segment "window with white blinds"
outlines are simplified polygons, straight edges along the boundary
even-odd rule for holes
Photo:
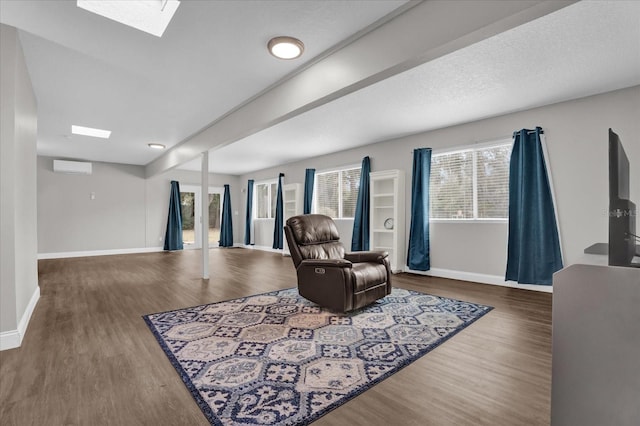
[[[480,219],[491,219],[495,218],[508,219],[509,187],[509,168],[512,142],[508,143],[483,149],[479,149],[475,151],[476,163],[477,212],[476,217]]]
[[[511,141],[498,143],[498,144],[433,155],[431,162],[430,187],[430,219],[466,220],[483,219],[508,219],[508,192],[509,164],[512,145]]]
[[[264,183],[259,183],[255,184],[255,201],[254,218],[275,218],[275,214],[277,197],[277,183],[271,182],[266,182]]]
[[[315,213],[322,214],[335,218],[353,218],[355,214],[356,205],[360,181],[360,173],[361,169],[358,167],[326,172],[316,173],[315,179],[314,200],[314,207]]]
[[[344,170],[341,173],[341,192],[342,196],[341,201],[341,218],[354,218],[355,214],[360,182],[361,169],[359,168]]]

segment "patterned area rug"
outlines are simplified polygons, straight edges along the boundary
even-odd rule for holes
[[[210,423],[216,425],[306,425],[381,381],[422,356],[491,310],[491,307],[394,288],[392,294],[363,309],[346,314],[336,314],[321,308],[298,295],[297,289],[288,289],[222,302],[144,316],[146,322]]]

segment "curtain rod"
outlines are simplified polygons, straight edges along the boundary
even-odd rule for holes
[[[494,142],[498,142],[502,140],[509,139],[513,139],[513,135],[520,132],[518,131],[514,131],[512,135],[508,135],[482,140],[472,142],[471,144],[475,145],[482,144],[486,144]],[[536,132],[536,130],[529,130],[528,129],[527,134],[531,134]],[[540,134],[544,134],[544,130],[540,129]],[[412,149],[411,154],[415,153]],[[453,150],[457,147],[452,147]],[[461,147],[465,146],[467,145],[461,145]],[[416,148],[414,149],[418,149],[420,148]],[[443,148],[439,148],[437,149],[441,149]]]
[[[453,152],[458,151],[462,151],[472,149],[471,146],[474,145],[481,145],[485,144],[489,145],[494,143],[498,144],[502,141],[508,140],[512,140],[514,136],[511,135],[507,136],[498,137],[484,140],[475,141],[468,144],[460,145],[449,147],[445,147],[431,148],[432,150],[443,151],[451,151]],[[415,149],[419,149],[421,148],[416,148],[409,153],[413,155]]]
[[[529,130],[528,129],[527,134],[535,133],[537,131],[535,130]],[[542,128],[540,131],[540,134],[544,134],[544,130]],[[517,133],[519,133],[519,131],[515,131],[514,134]]]

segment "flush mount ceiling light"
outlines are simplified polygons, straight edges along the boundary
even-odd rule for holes
[[[77,0],[77,6],[88,11],[158,37],[162,36],[178,7],[181,1],[176,0]]]
[[[149,148],[156,149],[160,150],[165,149],[165,145],[157,143],[149,143],[148,146]]]
[[[110,137],[111,131],[74,125],[72,125],[71,130],[72,134],[102,138],[107,139]]]
[[[268,51],[274,56],[281,59],[295,59],[302,55],[304,48],[304,44],[299,40],[295,38],[287,36],[280,36],[271,39],[268,43]]]

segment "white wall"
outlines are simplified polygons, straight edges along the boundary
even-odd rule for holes
[[[400,169],[406,172],[406,235],[409,231],[410,217],[412,150],[419,147],[444,148],[503,138],[522,128],[542,127],[545,131],[556,195],[562,246],[566,265],[574,263],[581,257],[584,248],[594,243],[607,241],[608,171],[608,154],[607,131],[610,126],[619,134],[631,163],[632,199],[640,203],[640,86],[460,125],[383,142],[240,176],[242,185],[246,186],[247,179],[263,180],[277,177],[279,172],[285,173],[286,183],[304,183],[304,168],[315,168],[319,170],[360,163],[363,156],[370,155],[372,171]],[[431,262],[432,268],[503,277],[506,264],[507,224],[454,224],[432,223],[431,228]],[[352,224],[342,223],[341,235],[350,237]],[[270,245],[270,241],[256,241],[256,245]],[[246,207],[246,201],[242,199],[242,212]]]
[[[275,221],[274,219],[254,219],[253,225],[253,229],[254,235],[253,237],[255,246],[262,248],[271,248],[273,245],[273,241]],[[244,229],[243,227],[242,240],[244,242]],[[244,221],[244,215],[243,217],[243,223]]]
[[[92,162],[93,170],[92,175],[72,175],[52,172],[53,157],[38,157],[38,253],[48,257],[55,257],[55,253],[97,252],[113,250],[156,248],[163,246],[166,227],[171,180],[177,180],[182,184],[200,185],[200,172],[173,170],[149,179],[144,178],[144,166]],[[209,186],[231,185],[232,195],[232,206],[237,205],[237,176],[209,174]],[[234,215],[234,239],[240,242],[239,222]],[[92,192],[96,198],[91,199]]]
[[[1,101],[0,142],[0,309],[0,348],[19,346],[33,308],[39,296],[37,271],[36,162],[37,110],[36,100],[26,66],[21,46],[15,28],[0,24],[0,97]]]
[[[145,183],[142,166],[92,162],[92,175],[78,175],[53,172],[53,157],[38,157],[38,253],[46,253],[124,249],[145,247]],[[96,197],[91,199],[91,193]]]

